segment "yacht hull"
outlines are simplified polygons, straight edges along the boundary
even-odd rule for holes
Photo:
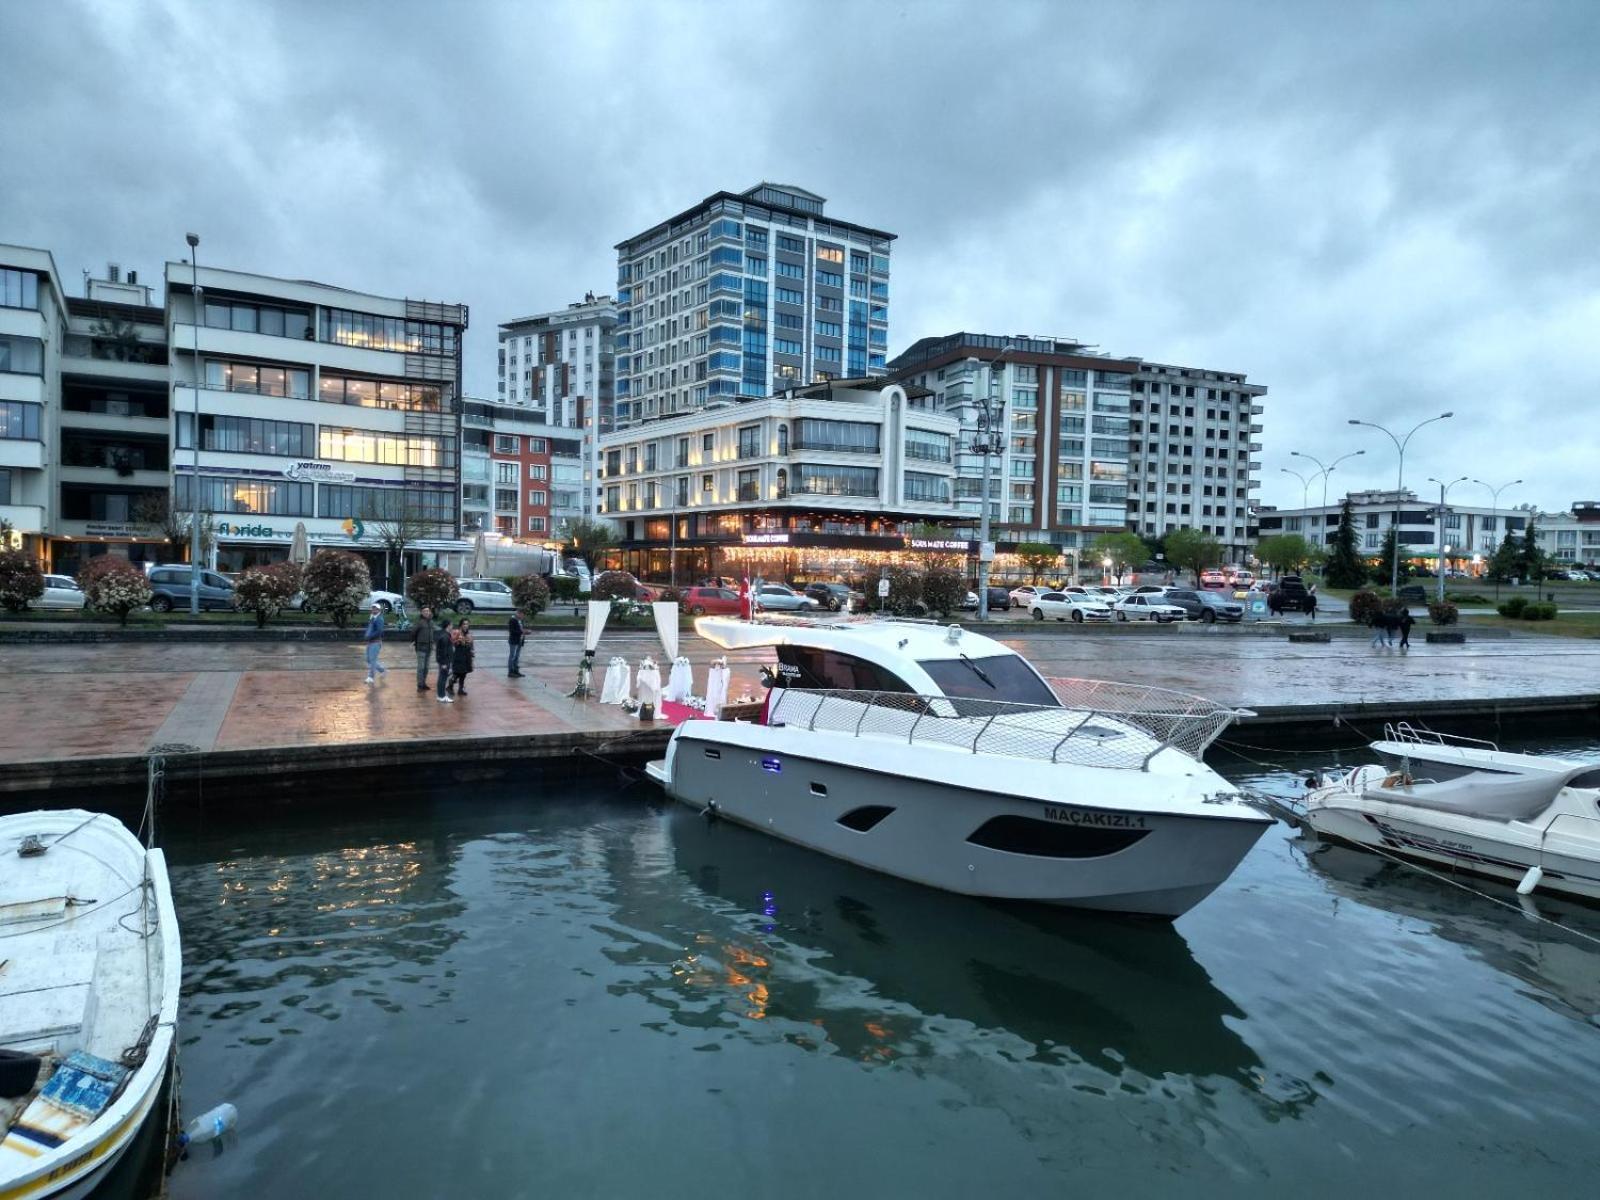
[[[1103,798],[1121,788],[1175,786],[1140,773],[1041,763],[1052,784],[1047,795],[1018,794],[1018,764],[980,756],[923,751],[922,768],[911,774],[903,765],[875,764],[862,739],[819,731],[797,732],[761,727],[705,722],[679,728],[665,764],[650,771],[672,796],[690,807],[869,869],[960,894],[1171,918],[1179,917],[1222,883],[1272,822],[1233,803],[1216,815],[1157,812],[1148,805],[1121,807]]]

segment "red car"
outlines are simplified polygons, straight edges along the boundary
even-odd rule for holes
[[[714,587],[692,587],[682,589],[680,603],[683,609],[693,615],[740,615],[739,593],[733,589]]]

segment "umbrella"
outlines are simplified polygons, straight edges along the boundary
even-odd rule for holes
[[[480,532],[475,539],[471,567],[471,576],[479,578],[489,575],[489,559],[488,550],[484,534]]]
[[[307,530],[302,520],[296,524],[289,554],[289,562],[304,565],[308,563],[311,557]]]

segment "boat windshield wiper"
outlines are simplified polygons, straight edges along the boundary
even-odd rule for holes
[[[968,667],[984,682],[993,689],[998,690],[992,679],[977,663],[963,652],[959,657],[962,662]]]

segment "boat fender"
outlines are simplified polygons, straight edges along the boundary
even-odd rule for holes
[[[1543,873],[1542,868],[1536,865],[1529,868],[1516,888],[1517,893],[1520,897],[1529,895],[1542,883]]]
[[[709,800],[702,811],[702,815],[704,819],[708,824],[713,823],[719,818],[720,814],[719,808],[715,800]]]

